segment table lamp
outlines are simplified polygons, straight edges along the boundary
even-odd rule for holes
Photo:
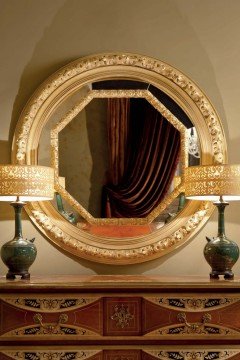
[[[54,174],[53,169],[45,166],[23,165],[0,165],[0,201],[6,201],[11,202],[15,212],[15,235],[13,239],[2,246],[1,251],[1,258],[9,270],[5,277],[8,279],[14,279],[18,274],[23,279],[29,279],[30,277],[28,270],[34,261],[37,253],[36,247],[33,243],[34,239],[30,240],[24,239],[22,235],[21,213],[26,201],[40,201],[53,199],[54,193]]]
[[[218,209],[218,232],[217,237],[212,238],[206,237],[207,241],[208,241],[204,249],[204,255],[206,260],[212,268],[210,275],[210,279],[219,279],[219,275],[223,275],[225,279],[233,279],[234,275],[231,269],[238,259],[239,255],[239,249],[237,244],[233,241],[227,238],[225,234],[224,213],[225,208],[230,200],[240,200],[240,165],[203,165],[199,166],[194,166],[186,168],[185,175],[185,197],[194,200],[200,200],[213,201]]]

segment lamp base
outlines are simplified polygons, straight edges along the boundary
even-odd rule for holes
[[[30,275],[28,271],[29,267],[31,266],[35,259],[37,254],[37,250],[35,245],[33,243],[34,239],[30,241],[21,237],[18,237],[4,244],[1,249],[1,257],[4,263],[9,269],[7,275],[6,273],[6,278],[9,279],[14,280],[17,276],[21,276],[21,279],[30,279]]]
[[[212,270],[210,274],[208,275],[210,275],[210,279],[219,279],[219,276],[222,275],[224,276],[224,279],[229,280],[234,279],[234,274],[231,270],[227,271],[227,270],[223,272],[215,270]]]
[[[14,280],[16,277],[17,276],[21,276],[21,279],[25,280],[29,280],[30,278],[30,274],[27,270],[25,271],[17,272],[13,272],[9,270],[6,275],[6,279],[10,280]]]
[[[204,249],[204,255],[206,260],[213,270],[210,273],[210,279],[219,279],[219,275],[223,275],[225,279],[233,279],[235,274],[231,271],[233,266],[239,258],[239,249],[237,244],[233,241],[229,239],[224,235],[222,235],[215,238],[207,238],[208,243],[206,245]]]

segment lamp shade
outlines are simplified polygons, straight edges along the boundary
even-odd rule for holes
[[[240,200],[240,165],[229,165],[225,164],[223,165],[207,165],[195,166],[189,167],[185,169],[185,196],[190,199],[197,200],[201,200],[218,201],[221,195],[224,201]]]
[[[0,201],[15,201],[18,196],[20,201],[36,201],[49,200],[53,198],[54,194],[54,172],[52,168],[43,166],[31,165],[14,165],[10,164],[8,165],[0,165]]]

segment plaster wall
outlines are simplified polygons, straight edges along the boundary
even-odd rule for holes
[[[118,1],[107,0],[0,0],[0,163],[10,163],[12,137],[20,112],[30,96],[43,80],[62,66],[77,58],[95,53],[120,51],[144,54],[157,58],[169,63],[185,73],[196,82],[209,97],[221,117],[228,143],[229,163],[240,163],[240,154],[239,150],[240,136],[239,116],[240,110],[239,91],[240,75],[240,2],[236,0],[125,0]],[[217,228],[216,212],[198,235],[184,246],[163,258],[142,264],[125,266],[112,266],[81,260],[77,262],[68,257],[53,246],[42,236],[25,215],[23,222],[24,237],[35,237],[38,250],[37,259],[31,268],[31,274],[134,274],[203,275],[208,274],[209,268],[202,255],[202,250],[205,243],[205,235],[215,236]],[[0,203],[0,245],[13,237],[14,228],[12,208],[7,204]],[[226,214],[226,225],[227,235],[239,243],[240,217],[240,202],[230,204]],[[6,270],[5,266],[0,262],[0,273],[4,274]],[[237,275],[240,271],[240,260],[234,270]]]

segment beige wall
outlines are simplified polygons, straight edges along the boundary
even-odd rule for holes
[[[123,51],[144,54],[166,61],[191,77],[203,90],[208,95],[221,117],[228,142],[230,162],[240,163],[240,125],[239,118],[240,110],[239,91],[240,75],[240,27],[239,22],[240,4],[238,0],[94,0],[0,0],[0,159],[1,163],[9,162],[12,138],[14,128],[22,108],[32,93],[43,80],[61,66],[79,57],[100,52]],[[216,213],[198,235],[189,243],[169,255],[157,260],[138,265],[116,267],[92,263],[84,260],[74,261],[52,246],[37,230],[25,215],[23,223],[24,235],[29,238],[35,236],[38,249],[38,257],[31,269],[31,274],[54,274],[133,273],[182,275],[189,274],[208,274],[209,268],[202,255],[202,250],[205,243],[205,234],[213,237],[216,233]],[[232,203],[227,210],[226,219],[227,235],[240,244],[240,203]],[[10,205],[0,203],[0,224],[1,244],[13,237],[14,225]],[[4,274],[6,270],[5,266],[0,262],[0,273]],[[240,260],[234,268],[237,275],[240,270]]]

